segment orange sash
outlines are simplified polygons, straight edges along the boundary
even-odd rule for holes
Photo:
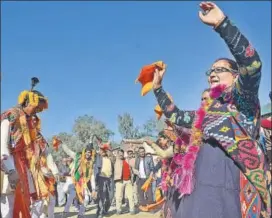
[[[24,147],[25,147],[23,139],[21,139],[17,144],[15,148],[11,150],[12,154],[14,158],[16,168],[20,179],[16,187],[15,194],[15,196],[13,218],[20,218],[18,217],[27,218],[31,218],[30,213],[30,204],[31,206],[29,188],[27,174],[27,163],[26,163]]]

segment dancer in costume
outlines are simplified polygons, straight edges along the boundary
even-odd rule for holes
[[[27,159],[29,160],[29,167],[34,183],[36,192],[33,198],[36,210],[31,210],[31,218],[37,218],[50,217],[54,218],[54,209],[56,200],[55,197],[55,184],[59,177],[59,172],[51,154],[48,143],[41,134],[40,130],[40,120],[36,115],[32,117],[32,127],[30,127],[30,133],[32,138],[36,138],[32,146],[27,149],[26,152]]]
[[[1,158],[4,157],[2,164],[2,169],[5,174],[3,178],[3,186],[1,192],[1,213],[3,218],[10,218],[12,217],[17,218],[21,216],[25,218],[30,218],[31,193],[35,193],[35,189],[29,168],[29,160],[26,154],[26,150],[30,148],[35,140],[30,133],[30,125],[32,116],[48,108],[48,103],[46,98],[38,91],[33,89],[39,81],[37,78],[32,78],[32,86],[30,91],[24,91],[20,93],[18,100],[18,105],[8,110],[1,114]],[[35,204],[31,206],[34,211],[35,209]]]
[[[198,111],[186,111],[178,109],[170,100],[161,85],[162,80],[165,70],[156,69],[153,82],[153,87],[156,98],[166,117],[175,124],[192,129],[189,146],[187,148],[182,161],[183,168],[180,173],[180,182],[181,186],[176,193],[175,203],[165,216],[184,218],[190,217],[199,218],[220,217],[224,218],[235,217],[269,217],[271,213],[270,208],[270,197],[267,185],[266,171],[268,170],[264,154],[256,139],[259,132],[260,110],[258,92],[261,75],[261,62],[258,54],[246,38],[221,10],[212,2],[203,2],[199,5],[203,11],[199,12],[200,20],[213,28],[225,41],[236,60],[236,62],[226,58],[221,58],[215,61],[211,68],[206,74],[211,88],[210,95],[212,100],[202,105]]]
[[[80,208],[79,210],[78,217],[84,217],[86,207],[89,202],[89,196],[96,197],[95,188],[94,166],[95,159],[96,157],[96,153],[93,147],[93,143],[90,143],[85,147],[81,153],[76,153],[69,149],[67,145],[63,143],[58,139],[57,139],[62,146],[64,152],[74,160],[71,172],[72,177],[74,185],[75,185],[76,193],[69,193],[68,199],[63,212],[63,217],[67,217],[66,216],[75,197],[77,196],[80,204]]]

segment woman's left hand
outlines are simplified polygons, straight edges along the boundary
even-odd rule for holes
[[[202,22],[210,26],[216,27],[224,20],[225,16],[221,9],[215,4],[211,2],[201,2],[200,5],[199,5],[202,10],[203,11],[199,11],[199,16]],[[203,12],[204,10],[204,14]]]

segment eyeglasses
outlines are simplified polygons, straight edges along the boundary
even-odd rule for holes
[[[237,71],[232,69],[228,69],[224,67],[216,67],[218,68],[211,69],[206,72],[206,75],[209,76],[214,72],[217,74],[225,72],[227,72],[235,74],[237,73]]]

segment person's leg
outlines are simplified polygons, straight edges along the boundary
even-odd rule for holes
[[[154,195],[152,185],[152,183],[151,186],[147,191],[145,194],[146,194],[146,199],[145,197],[146,203],[147,205],[155,203],[154,202],[153,198],[154,200]]]
[[[115,183],[116,190],[115,191],[116,207],[117,213],[121,213],[122,207],[121,209],[122,205],[122,201],[123,193],[124,186],[122,181],[119,181]]]
[[[13,194],[11,195],[1,195],[1,214],[2,218],[12,218],[13,216],[14,200],[14,196]]]
[[[105,202],[104,206],[104,210],[103,212],[104,214],[108,213],[109,209],[110,209],[111,203],[113,197],[112,188],[113,188],[112,181],[111,179],[106,178],[105,183],[106,186],[105,191],[105,196],[104,194],[105,199],[104,202]]]
[[[90,201],[89,194],[88,190],[86,188],[84,191],[84,199],[83,204],[80,204],[79,207],[79,211],[78,215],[80,216],[84,216],[86,209],[86,208]]]
[[[78,215],[80,216],[84,216],[86,208],[84,205],[85,204],[80,204],[80,206],[78,207],[80,207]]]
[[[68,197],[64,210],[64,212],[69,212],[71,206],[76,195],[76,193],[75,189],[71,188],[69,191]]]
[[[86,209],[87,205],[88,206],[92,199],[91,200],[90,192],[89,192],[87,187],[84,191],[84,202],[83,203]]]
[[[61,207],[65,205],[66,201],[66,197],[64,192],[63,189],[65,183],[61,182],[60,181],[57,185],[58,202],[58,206],[59,206]]]
[[[102,177],[98,177],[98,193],[97,197],[98,207],[96,214],[98,218],[103,217],[104,203],[105,195],[104,197],[105,193],[104,188],[105,184],[104,183],[104,179]]]
[[[157,185],[156,181],[153,181],[152,184],[152,198],[154,203],[156,201],[156,197],[155,194]]]
[[[141,188],[145,181],[144,179],[139,179],[138,182],[137,187],[139,198],[139,205],[142,206],[146,206],[147,202],[146,204],[145,195],[145,194],[141,189]]]
[[[54,218],[54,209],[56,202],[56,197],[51,195],[49,199],[48,210],[48,217],[51,218],[51,217]]]
[[[126,181],[125,188],[125,195],[129,202],[130,213],[135,213],[135,206],[133,196],[133,187],[131,181]]]
[[[45,204],[44,200],[36,200],[38,201],[34,201],[32,204],[31,211],[31,217],[34,218],[41,218],[39,217],[43,216]]]
[[[139,204],[139,200],[138,193],[137,183],[135,182],[134,181],[133,188],[133,194],[134,202],[135,206]]]

